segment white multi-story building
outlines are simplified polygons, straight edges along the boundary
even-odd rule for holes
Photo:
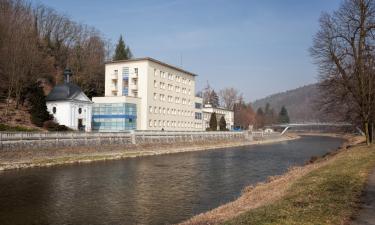
[[[142,130],[203,130],[202,111],[202,99],[195,97],[195,79],[197,75],[182,69],[159,61],[151,58],[140,58],[136,59],[107,62],[105,66],[105,97],[97,97],[93,98],[93,129],[103,131],[119,131],[135,129]]]
[[[212,112],[213,113],[215,113],[217,117],[218,128],[219,130],[219,121],[223,115],[227,125],[226,129],[233,130],[234,128],[234,112],[230,110],[224,108],[218,107],[214,107],[210,104],[205,104],[202,110],[203,112],[203,119],[204,129],[209,128],[209,124]]]

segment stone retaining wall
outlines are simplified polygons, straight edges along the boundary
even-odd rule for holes
[[[150,131],[133,131],[135,132],[115,133],[85,133],[71,132],[49,133],[0,133],[0,150],[25,149],[46,149],[71,147],[113,145],[115,146],[122,145],[150,144],[159,143],[163,144],[176,143],[203,142],[212,142],[226,140],[251,140],[252,136],[247,131],[239,132],[170,132],[162,131],[158,132]]]

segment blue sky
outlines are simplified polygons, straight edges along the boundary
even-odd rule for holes
[[[39,2],[54,8],[58,11],[69,16],[74,20],[96,27],[104,36],[115,43],[121,33],[136,57],[142,57],[149,56],[179,66],[187,70],[198,74],[198,89],[203,88],[208,80],[212,87],[218,90],[225,87],[234,87],[240,90],[247,100],[254,100],[278,92],[283,91],[316,82],[317,76],[317,69],[309,55],[308,49],[312,44],[312,39],[318,28],[318,19],[323,11],[331,11],[337,9],[342,0],[163,0],[140,0],[136,1],[112,0],[66,0],[62,1],[50,0],[40,0]]]

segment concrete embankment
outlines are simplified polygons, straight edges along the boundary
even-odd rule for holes
[[[78,163],[88,163],[96,161],[111,160],[135,157],[158,155],[185,152],[199,151],[213,149],[227,148],[251,145],[272,143],[291,140],[298,138],[298,135],[290,135],[286,136],[278,136],[270,137],[259,140],[250,141],[242,138],[238,139],[211,140],[189,142],[157,143],[140,144],[130,145],[108,145],[94,146],[70,147],[45,149],[4,149],[0,151],[0,171],[5,170],[49,166]]]

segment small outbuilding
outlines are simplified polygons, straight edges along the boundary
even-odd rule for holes
[[[92,102],[84,93],[78,86],[70,82],[70,77],[72,74],[68,68],[64,72],[65,79],[64,84],[56,85],[51,91],[48,95],[46,99],[47,106],[47,110],[54,116],[54,120],[60,124],[68,127],[75,130],[86,131],[91,131],[92,109]]]

